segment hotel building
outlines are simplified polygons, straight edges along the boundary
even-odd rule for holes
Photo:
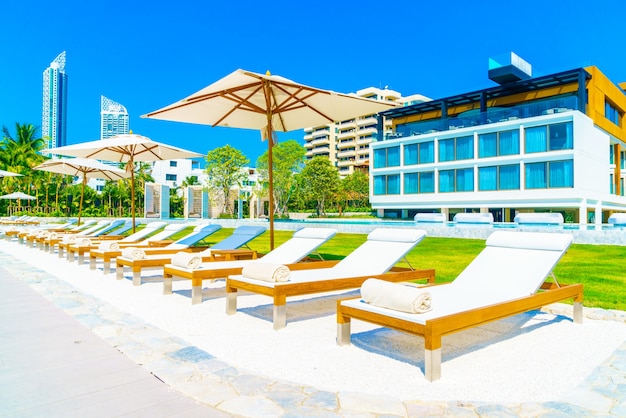
[[[66,146],[67,119],[67,94],[68,78],[65,72],[66,52],[63,50],[43,73],[42,126],[42,138],[45,140],[44,149],[63,146]]]
[[[101,117],[100,139],[106,139],[121,134],[129,134],[129,115],[125,107],[119,103],[105,97],[106,96],[101,96],[101,105],[100,109]]]
[[[418,212],[442,212],[450,221],[457,212],[492,212],[495,221],[510,222],[518,212],[561,212],[567,222],[603,224],[612,212],[626,211],[624,192],[626,151],[626,103],[625,84],[615,85],[596,67],[580,68],[540,77],[533,77],[530,65],[513,53],[503,59],[490,61],[489,76],[498,86],[382,112],[379,117],[384,124],[391,124],[391,132],[371,145],[372,163],[370,167],[370,202],[380,217],[412,218]]]
[[[355,168],[362,167],[368,168],[369,162],[369,144],[378,136],[377,115],[364,115],[340,122],[322,126],[306,128],[304,134],[306,156],[309,160],[317,156],[327,157],[338,169],[340,176],[344,177],[354,172]],[[430,99],[418,94],[404,98],[397,92],[387,88],[383,89],[370,87],[356,92],[357,96],[380,101],[394,102],[404,105],[424,102]],[[391,127],[391,121],[385,127],[388,131]]]

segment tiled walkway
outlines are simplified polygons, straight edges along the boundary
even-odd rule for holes
[[[30,265],[17,261],[0,251],[0,315],[0,417],[85,417],[187,417],[191,416],[290,417],[323,417],[466,416],[497,417],[520,416],[546,417],[573,416],[626,416],[626,343],[578,388],[558,401],[539,403],[503,404],[457,402],[405,401],[355,393],[332,393],[288,382],[273,380],[243,373],[184,341],[114,308],[102,301],[79,291],[51,275]],[[626,321],[625,313],[600,310],[585,310],[587,316]]]

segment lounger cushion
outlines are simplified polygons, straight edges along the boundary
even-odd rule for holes
[[[490,235],[486,242],[486,246],[497,247],[540,250],[557,251],[563,251],[568,248],[572,241],[572,236],[567,234],[543,233],[533,233],[527,232],[523,233],[506,231],[497,231]]]
[[[328,239],[336,234],[336,229],[328,228],[303,228],[293,233],[293,238],[302,238],[323,239]]]
[[[419,314],[427,312],[432,309],[431,302],[432,302],[431,293],[419,288],[377,279],[368,279],[361,285],[361,296],[365,302],[378,306],[399,311]]]
[[[426,235],[425,231],[417,229],[392,229],[378,228],[371,232],[370,232],[367,239],[373,241],[400,242],[415,242],[420,240]]]
[[[272,282],[285,282],[289,280],[290,274],[289,268],[283,265],[270,263],[254,262],[246,265],[242,270],[242,276],[247,278]]]

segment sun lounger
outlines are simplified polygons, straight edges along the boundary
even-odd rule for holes
[[[230,275],[226,280],[227,303],[226,313],[231,315],[237,312],[237,293],[239,289],[272,297],[273,301],[273,322],[275,331],[286,326],[286,297],[357,288],[368,278],[375,277],[392,281],[405,281],[423,279],[433,282],[435,278],[435,270],[416,270],[386,274],[414,248],[426,235],[426,231],[415,229],[378,228],[368,234],[368,240],[343,259],[331,267],[292,271],[287,281],[275,281],[246,277],[242,275]],[[262,263],[266,260],[262,259],[257,263]]]
[[[192,304],[202,303],[202,280],[213,280],[226,277],[231,274],[239,274],[245,266],[255,261],[253,260],[236,260],[234,261],[219,261],[201,264],[196,269],[174,264],[165,264],[164,269],[164,283],[163,291],[164,295],[172,294],[172,286],[173,278],[189,279],[192,283]],[[294,233],[292,238],[260,258],[265,262],[292,265],[300,262],[333,237],[337,231],[331,228],[302,228]],[[319,264],[317,263],[300,263],[304,264]]]
[[[361,298],[339,301],[337,305],[337,341],[339,345],[350,344],[350,328],[351,318],[418,335],[424,337],[425,357],[425,377],[431,382],[441,377],[441,348],[442,336],[538,308],[556,302],[574,298],[573,319],[577,324],[582,322],[583,286],[579,284],[564,286],[555,282],[546,282],[553,269],[571,244],[572,238],[570,234],[497,231],[486,240],[486,247],[451,284],[424,287],[431,297],[431,310],[425,313],[409,313],[399,310],[367,303]]]
[[[78,264],[83,264],[85,255],[91,251],[99,248],[100,244],[105,241],[108,242],[110,247],[112,243],[115,243],[114,247],[120,248],[120,246],[136,244],[148,236],[167,225],[166,222],[159,221],[149,223],[143,228],[137,230],[136,232],[125,237],[112,240],[111,237],[105,237],[101,239],[97,237],[93,238],[84,238],[74,243],[67,247],[68,259],[71,263],[76,257],[78,260]],[[128,229],[132,228],[132,222],[128,222]],[[114,230],[115,234],[119,234],[120,230]]]
[[[97,248],[89,251],[90,263],[90,269],[96,269],[97,259],[102,258],[103,260],[103,270],[104,274],[109,274],[112,260],[121,255],[122,249],[130,246],[139,248],[148,247],[154,242],[161,242],[168,239],[175,234],[184,229],[190,226],[190,224],[182,223],[174,223],[166,226],[160,231],[136,243],[119,243],[119,249],[103,248]]]
[[[42,230],[38,233],[32,236],[25,240],[22,240],[22,243],[27,245],[34,246],[41,249],[47,246],[47,239],[52,235],[54,236],[59,235],[62,233],[76,233],[80,231],[91,227],[96,224],[96,220],[91,220],[85,222],[79,226],[80,225],[75,225],[75,222],[71,225],[62,229],[60,228],[53,228]]]
[[[141,285],[141,272],[143,268],[156,267],[151,259],[146,256],[151,255],[168,254],[173,255],[181,251],[190,250],[192,246],[205,238],[221,229],[221,226],[216,224],[203,224],[198,226],[188,235],[164,247],[158,248],[149,248],[141,249],[140,253],[142,258],[132,257],[126,257],[122,254],[116,258],[116,275],[118,280],[123,279],[124,271],[124,267],[129,267],[133,275],[133,284],[137,286]],[[132,247],[125,249],[132,253]]]
[[[52,232],[53,231],[63,231],[73,226],[77,221],[76,219],[69,219],[67,223],[61,224],[52,224],[42,225],[36,228],[23,231],[19,231],[18,237],[18,241],[22,240],[22,243],[31,242],[31,247],[35,239],[39,234]]]
[[[40,249],[48,249],[49,253],[54,253],[54,250],[57,244],[62,241],[64,236],[86,236],[106,226],[110,222],[107,220],[96,221],[94,220],[90,220],[81,225],[66,232],[60,233],[55,233],[51,232],[49,236],[36,240]]]
[[[132,228],[132,222],[121,219],[120,219],[106,221],[100,228],[88,233],[80,233],[73,236],[68,236],[68,240],[62,240],[57,244],[59,257],[63,256],[66,250],[80,239],[103,238],[109,235],[110,239],[119,239],[121,233],[125,232]],[[116,235],[110,235],[113,231]],[[69,252],[67,256],[69,260]]]

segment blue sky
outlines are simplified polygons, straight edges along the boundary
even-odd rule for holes
[[[242,150],[253,164],[266,147],[257,131],[222,128],[143,119],[139,116],[177,101],[239,68],[263,73],[267,70],[306,85],[347,93],[371,86],[388,87],[405,95],[419,93],[435,99],[495,85],[487,77],[487,58],[513,51],[532,64],[534,76],[596,64],[614,83],[626,81],[626,49],[624,45],[623,19],[626,14],[626,2],[619,0],[582,1],[530,0],[518,3],[504,0],[446,1],[319,1],[311,2],[285,1],[138,1],[112,2],[5,0],[0,6],[0,58],[0,123],[12,130],[16,122],[41,125],[42,72],[59,53],[67,51],[66,71],[69,78],[68,117],[68,144],[98,139],[101,94],[126,106],[133,132],[204,154],[227,143]],[[302,130],[279,135],[279,140],[303,138]]]

